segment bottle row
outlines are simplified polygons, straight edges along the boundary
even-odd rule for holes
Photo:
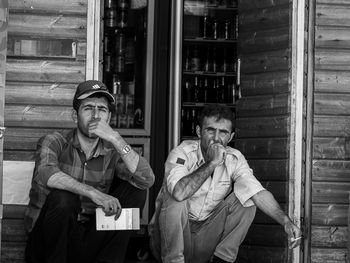
[[[234,104],[238,98],[238,87],[235,83],[233,78],[223,77],[225,76],[213,78],[194,76],[193,80],[188,78],[183,82],[182,95],[182,102],[205,103],[225,103]]]
[[[128,114],[112,114],[112,117],[110,122],[112,127],[117,128],[142,128],[144,125],[144,119],[141,113],[141,109],[137,109],[134,113]]]
[[[198,123],[198,116],[200,113],[201,109],[197,108],[182,108],[181,111],[181,136],[196,136],[196,127]]]
[[[202,16],[200,23],[200,33],[199,37],[201,37],[205,39],[223,39],[228,40],[233,39],[237,39],[238,35],[238,20],[237,15],[234,15],[233,18],[226,18],[221,19],[216,17],[212,17],[208,15],[207,15],[203,17]]]
[[[205,46],[199,47],[197,45],[193,46],[187,46],[185,49],[185,54],[183,66],[184,71],[201,71],[214,73],[219,72],[226,72],[237,73],[237,60],[236,55],[233,49],[224,48],[218,49],[215,47],[203,47]]]
[[[119,28],[123,28],[127,27],[128,21],[128,16],[129,2],[125,0],[117,0],[119,1],[111,0],[106,0],[105,2],[104,17],[104,22],[106,27],[109,28],[113,28],[117,27]]]
[[[232,8],[237,7],[237,0],[197,0],[198,5],[199,4],[201,3],[206,7],[212,7],[223,6],[228,8]]]

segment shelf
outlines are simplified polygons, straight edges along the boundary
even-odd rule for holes
[[[223,12],[221,11],[228,12],[237,12],[239,8],[235,7],[229,7],[225,5],[212,5],[206,6],[204,2],[192,1],[184,1],[184,15],[201,16],[202,16],[209,12],[218,11]]]
[[[215,104],[220,105],[225,105],[231,108],[235,108],[236,106],[235,104],[229,103],[205,103],[197,102],[199,103],[191,102],[183,102],[182,105],[184,107],[198,107],[198,108],[206,106]]]
[[[217,77],[235,77],[236,75],[236,74],[232,72],[214,72],[196,71],[183,71],[183,75],[195,76],[198,75],[204,76]]]
[[[184,38],[184,42],[190,44],[192,43],[195,44],[201,43],[206,44],[235,44],[237,43],[237,39],[226,39],[222,38],[214,39],[205,39],[201,37],[197,37],[193,38]]]

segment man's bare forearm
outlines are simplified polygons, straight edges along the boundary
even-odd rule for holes
[[[277,222],[283,226],[290,221],[289,217],[286,215],[270,192],[266,190],[264,190],[259,192],[252,197],[252,199],[256,206],[266,214],[272,218]]]
[[[211,164],[212,163],[206,163],[193,172],[182,178],[177,182],[173,191],[172,196],[178,201],[182,201],[187,199],[191,197],[201,186],[206,180],[213,172],[216,166]]]
[[[91,194],[96,190],[91,186],[81,183],[75,179],[68,175],[62,172],[60,172],[53,174],[49,179],[47,183],[49,187],[68,191],[73,193],[91,198]]]

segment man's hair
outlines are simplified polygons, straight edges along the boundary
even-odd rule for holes
[[[212,117],[216,117],[217,122],[218,121],[222,119],[225,119],[231,121],[232,125],[232,131],[234,130],[235,126],[235,116],[231,109],[228,106],[219,104],[211,104],[213,105],[206,106],[203,108],[199,116],[198,117],[198,123],[201,128],[203,124],[204,118]]]

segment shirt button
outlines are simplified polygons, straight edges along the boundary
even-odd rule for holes
[[[87,164],[85,161],[84,165],[86,166]]]

